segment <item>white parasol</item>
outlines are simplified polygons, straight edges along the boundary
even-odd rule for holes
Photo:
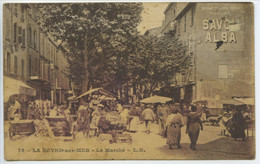
[[[155,95],[141,100],[139,101],[142,103],[165,103],[169,101],[172,101],[172,98],[160,96]]]

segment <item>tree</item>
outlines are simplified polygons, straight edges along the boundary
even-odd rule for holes
[[[133,51],[133,41],[137,36],[138,33],[136,28],[141,20],[141,13],[143,8],[141,3],[71,3],[57,3],[53,4],[40,4],[36,5],[39,10],[39,22],[45,31],[49,32],[58,40],[65,44],[69,50],[67,57],[69,65],[68,70],[68,77],[85,92],[91,86],[115,87],[115,83],[125,83],[128,79],[126,72],[128,67],[124,66],[129,54]]]
[[[144,86],[146,92],[151,93],[158,87],[169,87],[173,79],[175,78],[176,74],[188,68],[190,64],[190,56],[186,54],[187,49],[175,36],[170,34],[167,34],[162,37],[152,36],[139,36],[136,41],[136,49],[135,54],[132,54],[129,61],[129,66],[130,74],[132,82],[135,86]]]

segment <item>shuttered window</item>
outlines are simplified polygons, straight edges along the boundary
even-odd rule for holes
[[[21,44],[22,44],[22,28],[20,27],[18,27],[18,43]]]
[[[25,47],[25,29],[23,29],[22,32],[22,47]]]
[[[14,36],[13,41],[16,42],[17,42],[17,23],[14,23],[14,34],[13,32]]]

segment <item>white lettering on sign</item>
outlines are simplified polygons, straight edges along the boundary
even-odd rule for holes
[[[205,42],[208,43],[206,42],[210,43],[214,43],[219,41],[223,41],[225,43],[229,42],[230,43],[236,43],[236,37],[234,32],[222,32],[220,36],[217,35],[217,32],[213,32],[213,33],[208,32],[207,31],[206,36]]]
[[[223,32],[222,35],[222,41],[225,43],[228,41],[227,32]]]
[[[222,20],[224,19],[204,19],[203,22],[203,26],[202,26],[205,31],[207,31],[206,35],[205,42],[212,43],[212,42],[214,43],[219,41],[223,41],[225,43],[229,42],[230,43],[236,43],[236,36],[234,31],[230,31],[229,27],[230,23],[230,20],[228,19]],[[217,31],[222,31],[221,33]],[[234,23],[234,20],[233,21]]]
[[[222,29],[225,30],[229,30],[229,21],[227,18],[225,21],[221,19],[217,19],[217,20],[212,19],[210,20],[206,19],[204,20],[203,21],[203,29],[206,30],[213,30],[218,31],[216,30],[221,31]]]

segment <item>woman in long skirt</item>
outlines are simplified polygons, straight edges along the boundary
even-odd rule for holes
[[[187,126],[186,133],[188,133],[191,143],[190,147],[192,150],[196,150],[196,144],[199,136],[200,130],[200,129],[203,130],[203,128],[202,123],[200,119],[200,115],[195,111],[197,110],[196,106],[192,106],[191,109],[192,112],[189,113],[187,119]]]
[[[169,149],[171,149],[174,147],[172,146],[177,146],[177,148],[181,148],[180,142],[181,138],[181,127],[183,126],[182,123],[182,115],[178,113],[179,112],[175,109],[173,109],[172,112],[173,113],[169,115],[166,122],[167,134],[167,142],[165,142],[169,145]]]
[[[234,114],[233,113],[232,122],[231,137],[235,139],[236,140],[238,138],[242,138],[242,139],[244,142],[246,137],[245,132],[245,121],[242,113],[241,112],[241,108],[240,110],[238,106],[237,108]]]

